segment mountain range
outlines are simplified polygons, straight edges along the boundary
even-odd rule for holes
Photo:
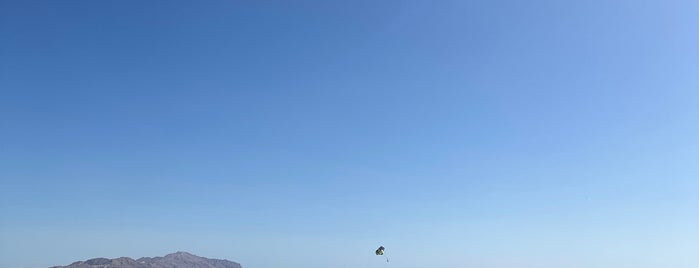
[[[84,261],[78,261],[66,266],[54,266],[49,268],[243,268],[239,263],[226,260],[204,258],[185,252],[177,252],[161,257],[143,257],[135,260],[127,257],[122,257],[113,259],[101,258],[95,258]]]

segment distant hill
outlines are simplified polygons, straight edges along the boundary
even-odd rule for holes
[[[66,266],[54,266],[49,268],[243,268],[239,263],[226,260],[212,259],[201,257],[185,252],[177,252],[161,257],[144,257],[135,260],[127,257],[122,257],[113,259],[101,258],[96,258],[83,261],[78,261]]]

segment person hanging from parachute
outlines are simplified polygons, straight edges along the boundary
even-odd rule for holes
[[[380,246],[377,250],[376,248],[375,254],[378,256],[383,256],[384,254],[384,250],[386,249],[382,246]],[[386,257],[386,262],[389,262],[388,257]]]

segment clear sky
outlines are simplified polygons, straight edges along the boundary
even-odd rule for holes
[[[695,268],[699,260],[699,20],[699,1],[584,0],[580,1],[20,1],[0,0],[0,267],[29,268],[63,265],[93,257],[156,256],[178,251],[241,262],[245,268],[398,267],[569,268]],[[377,246],[385,245],[389,264],[372,254]]]

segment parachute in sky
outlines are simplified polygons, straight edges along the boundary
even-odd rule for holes
[[[386,249],[382,246],[380,246],[375,252],[376,255],[384,255],[384,250]]]

